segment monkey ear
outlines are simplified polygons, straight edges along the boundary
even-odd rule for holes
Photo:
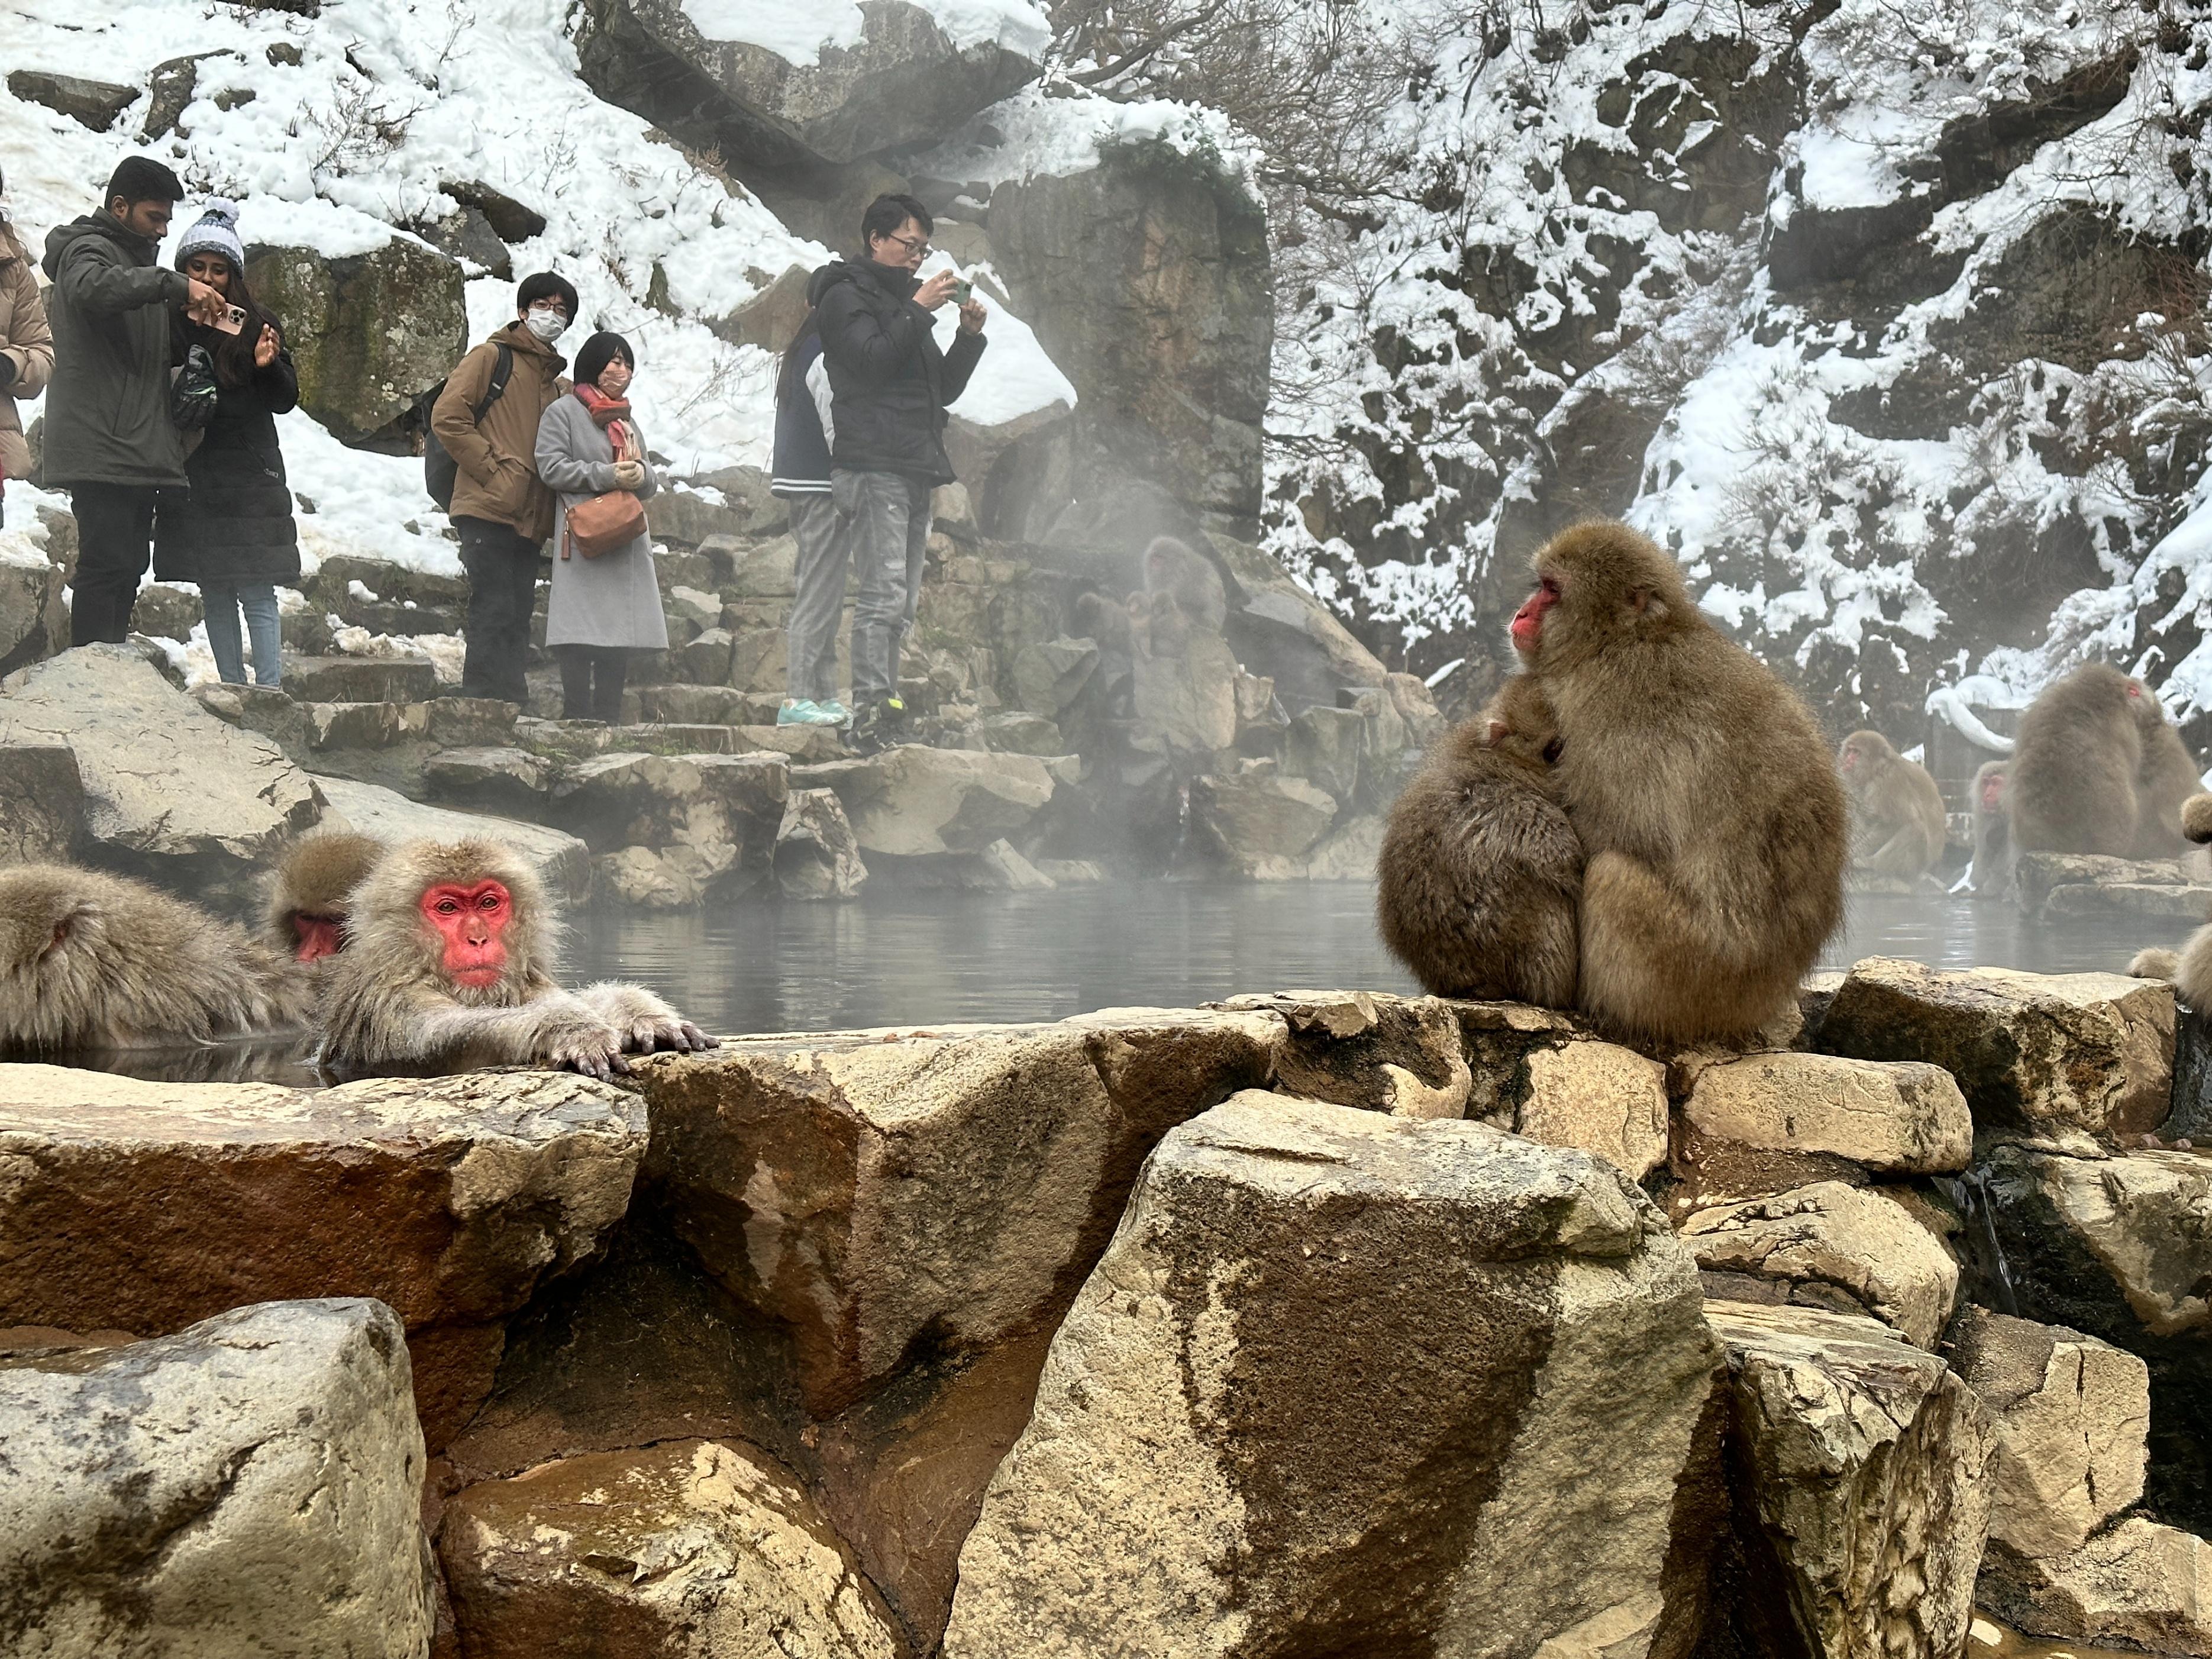
[[[1506,721],[1492,719],[1487,724],[1486,740],[1486,747],[1496,748],[1509,733],[1510,728]]]
[[[1662,620],[1668,614],[1667,605],[1653,588],[1638,588],[1632,592],[1631,603],[1638,617],[1650,620]]]

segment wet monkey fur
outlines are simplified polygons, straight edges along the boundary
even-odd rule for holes
[[[2087,664],[2045,690],[2022,716],[2006,780],[2013,843],[2017,850],[2097,854],[2125,858],[2169,858],[2185,851],[2180,823],[2181,805],[2201,788],[2194,763],[2157,701],[2140,682],[2108,664]]]
[[[313,995],[285,957],[239,927],[140,881],[66,865],[32,864],[0,870],[0,1051],[131,1048],[212,1041],[306,1024]]]
[[[382,842],[352,831],[326,830],[308,834],[292,844],[266,884],[263,934],[267,944],[302,964],[327,961],[343,948],[349,894],[363,880],[384,851]]]
[[[2212,924],[2197,929],[2179,952],[2161,947],[2138,951],[2127,969],[2136,977],[2165,979],[2172,981],[2181,1001],[2199,1012],[2212,1011]],[[2179,813],[2179,828],[2188,842],[2199,844],[2212,842],[2212,793],[2199,793],[2183,803]]]
[[[1650,539],[1617,522],[1591,521],[1565,530],[1535,556],[1536,590],[1512,619],[1513,642],[1553,708],[1563,747],[1554,771],[1564,807],[1585,849],[1577,1004],[1604,1024],[1631,1036],[1675,1043],[1744,1037],[1793,1000],[1800,981],[1842,919],[1847,826],[1846,800],[1826,741],[1803,704],[1759,661],[1726,638],[1690,601],[1679,567]]]
[[[565,992],[553,981],[556,917],[540,881],[525,860],[495,842],[410,842],[386,854],[354,891],[343,949],[331,975],[322,1017],[320,1063],[340,1073],[467,1069],[507,1063],[543,1064],[603,1077],[627,1069],[623,1054],[708,1048],[718,1043],[642,988],[610,982]]]
[[[1948,817],[1939,788],[1924,768],[1903,757],[1881,732],[1863,729],[1850,734],[1838,750],[1838,765],[1850,810],[1852,867],[1874,874],[1910,880],[1928,872],[1941,859],[1948,837]]]
[[[1378,862],[1377,915],[1382,941],[1431,994],[1571,1006],[1577,986],[1577,900],[1582,881],[1583,848],[1559,804],[1547,758],[1556,738],[1550,713],[1534,680],[1524,675],[1509,680],[1489,710],[1445,735],[1393,805]]]
[[[1972,785],[1972,890],[1977,896],[2003,896],[2011,885],[2014,860],[2009,822],[2008,762],[1991,760],[1978,769]]]

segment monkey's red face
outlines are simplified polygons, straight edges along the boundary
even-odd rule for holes
[[[1541,579],[1537,588],[1515,614],[1510,625],[1510,635],[1516,649],[1524,659],[1532,657],[1539,644],[1544,614],[1560,600],[1561,588],[1556,579],[1547,576]]]
[[[1984,812],[1994,812],[2002,809],[2004,783],[2003,774],[1992,774],[1983,781],[1980,791],[1980,806]]]
[[[442,939],[441,969],[447,977],[459,985],[482,989],[497,982],[504,970],[508,952],[502,935],[513,920],[513,902],[507,889],[499,881],[486,879],[470,888],[447,883],[426,889],[421,900],[422,913]]]
[[[337,954],[342,948],[339,918],[300,912],[293,915],[292,924],[295,935],[295,960],[302,963],[313,961]]]

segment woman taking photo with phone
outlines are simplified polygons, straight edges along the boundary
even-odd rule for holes
[[[216,409],[185,463],[189,495],[163,498],[156,518],[154,567],[157,578],[196,583],[201,592],[210,649],[222,681],[246,682],[240,612],[251,641],[255,683],[267,687],[282,684],[282,646],[276,586],[297,585],[301,573],[295,524],[274,419],[298,404],[297,376],[277,322],[247,292],[234,205],[215,200],[182,236],[174,260],[177,270],[216,290],[229,307],[223,325],[215,327],[180,316],[173,324],[178,361],[197,345],[211,359],[218,395]]]
[[[545,641],[562,669],[564,717],[619,723],[629,652],[666,647],[665,621],[641,502],[658,485],[628,399],[635,369],[635,353],[623,336],[605,331],[593,334],[575,356],[573,389],[546,409],[539,425],[534,454],[538,477],[557,495]]]

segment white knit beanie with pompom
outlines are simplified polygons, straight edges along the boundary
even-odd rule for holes
[[[210,201],[198,220],[185,231],[176,252],[174,264],[181,270],[192,253],[212,252],[226,257],[234,270],[243,275],[245,260],[242,245],[235,227],[239,210],[234,203],[219,198]]]

